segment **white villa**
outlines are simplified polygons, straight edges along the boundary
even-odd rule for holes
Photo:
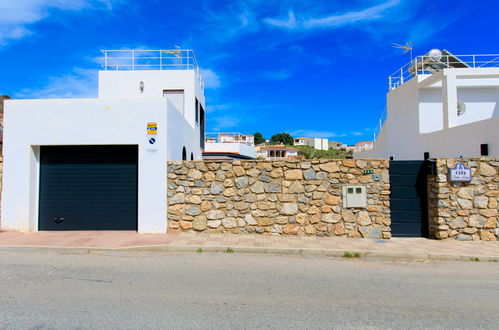
[[[164,171],[168,160],[201,160],[204,146],[205,112],[204,85],[193,50],[169,50],[103,50],[103,67],[99,74],[98,98],[85,99],[5,100],[4,123],[4,168],[1,210],[1,228],[25,232],[43,230],[136,230],[140,233],[166,233],[167,200],[167,179]]]
[[[260,145],[255,148],[257,157],[265,158],[263,159],[268,160],[293,160],[298,159],[298,150],[294,148],[289,147],[282,145]]]
[[[238,133],[206,133],[205,140],[205,144],[203,154],[203,159],[208,160],[218,160],[241,159],[255,159],[256,157],[254,142],[254,135],[246,135]]]
[[[419,160],[440,157],[462,157],[499,156],[499,55],[454,55],[447,51],[434,49],[427,54],[414,59],[389,77],[389,89],[386,109],[375,132],[374,149],[356,153],[354,158],[392,158],[396,160]]]
[[[329,143],[328,139],[318,138],[299,137],[294,139],[294,145],[301,146],[309,146],[313,147],[318,150],[328,150],[329,148]]]

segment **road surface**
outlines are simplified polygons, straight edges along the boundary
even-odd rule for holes
[[[102,329],[192,328],[200,329],[271,328],[443,328],[482,328],[499,329],[499,263],[487,262],[422,262],[370,260],[340,258],[212,253],[99,252],[88,254],[6,249],[0,251],[0,328],[49,329],[97,328]]]

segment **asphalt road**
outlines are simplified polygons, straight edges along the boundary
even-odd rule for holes
[[[82,328],[119,329],[172,328],[230,329],[239,328],[452,328],[472,329],[481,328],[499,329],[499,263],[487,262],[426,262],[380,261],[318,257],[194,253],[169,254],[165,253],[103,252],[88,254],[8,250],[2,249],[0,253],[0,328],[33,329],[56,328],[63,329]]]

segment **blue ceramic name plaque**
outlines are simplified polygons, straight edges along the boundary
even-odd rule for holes
[[[457,163],[455,167],[454,168],[450,168],[450,181],[453,182],[468,182],[472,180],[472,170],[464,165],[463,163]]]

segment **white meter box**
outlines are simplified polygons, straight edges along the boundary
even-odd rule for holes
[[[367,204],[366,186],[360,185],[347,185],[342,186],[343,208],[366,208]]]

